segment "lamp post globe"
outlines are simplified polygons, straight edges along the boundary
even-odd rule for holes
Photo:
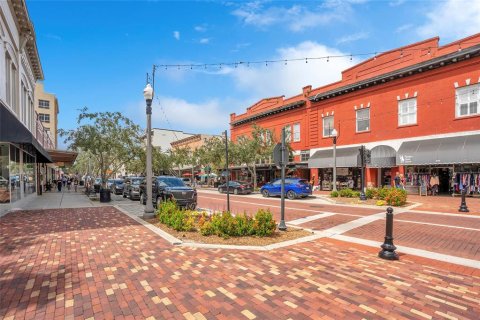
[[[336,173],[336,146],[338,133],[336,129],[334,127],[332,131],[331,130],[331,135],[333,139],[333,158],[334,162],[333,169],[333,185],[332,189],[333,191],[337,191],[336,180],[337,182]]]
[[[147,194],[146,199],[146,203],[144,211],[144,218],[151,218],[154,216],[154,212],[152,194],[152,154],[151,149],[152,145],[151,140],[151,116],[152,110],[151,108],[154,91],[151,85],[147,84],[143,92],[146,103],[147,126],[147,130],[146,161],[146,192]]]

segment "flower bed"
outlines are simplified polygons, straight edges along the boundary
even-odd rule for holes
[[[397,188],[368,188],[365,194],[367,199],[375,200],[374,204],[381,206],[385,205],[398,206],[404,206],[407,202],[407,194],[405,190]],[[333,198],[341,197],[346,198],[359,198],[360,192],[349,189],[343,189],[339,191],[332,191],[330,195]]]
[[[310,235],[312,233],[301,229],[290,228],[285,232],[281,232],[277,230],[275,221],[270,211],[261,209],[257,211],[253,217],[246,214],[237,215],[235,216],[228,212],[217,213],[210,215],[204,212],[179,209],[174,202],[167,201],[161,204],[156,213],[156,219],[149,220],[149,222],[178,238],[186,242],[191,241],[205,243],[247,245],[266,245],[286,241]]]

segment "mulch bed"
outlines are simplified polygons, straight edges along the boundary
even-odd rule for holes
[[[186,243],[192,242],[199,243],[210,244],[233,245],[256,246],[263,246],[300,238],[307,236],[312,235],[312,232],[300,229],[290,227],[285,231],[276,230],[273,236],[267,237],[245,236],[247,237],[232,237],[225,239],[216,235],[208,236],[204,236],[197,232],[179,232],[161,223],[156,219],[145,220],[152,224]]]

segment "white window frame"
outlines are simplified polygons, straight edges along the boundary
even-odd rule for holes
[[[461,87],[456,89],[456,105],[455,110],[456,118],[466,117],[474,115],[480,115],[480,84],[475,84],[467,86]],[[462,106],[466,107],[466,113],[461,114]],[[476,112],[472,112],[473,109]]]
[[[50,107],[49,102],[50,104],[50,101],[41,99],[39,99],[39,105],[38,103],[39,108],[45,109],[49,109]]]
[[[293,142],[300,142],[301,138],[301,136],[300,132],[301,128],[300,123],[295,123],[293,126]]]
[[[308,150],[302,150],[300,155],[301,157],[301,159],[299,159],[303,162],[304,161],[308,161],[310,157],[310,151]]]
[[[412,125],[417,124],[417,98],[412,98],[408,99],[398,100],[398,125],[401,126]],[[406,108],[406,112],[404,112],[405,110],[404,109]],[[404,120],[407,119],[406,121]]]
[[[43,124],[43,122],[48,123],[50,123],[50,114],[47,114],[39,113],[39,119]]]
[[[287,125],[283,128],[285,128],[285,132],[286,142],[291,142],[292,140],[292,127],[291,125]]]
[[[322,133],[323,137],[330,137],[332,136],[332,132],[334,128],[334,117],[333,115],[331,116],[327,116],[322,119]],[[330,124],[327,128],[326,123],[326,120],[330,120],[331,118],[331,127]],[[326,130],[327,129],[327,132]]]
[[[370,131],[371,127],[370,126],[370,108],[366,108],[364,109],[360,109],[356,110],[356,132],[358,133],[362,132],[366,132]],[[368,120],[368,125],[365,130],[359,130],[359,121],[365,121]],[[367,111],[368,113],[368,118],[365,117],[359,118],[359,114],[360,112],[364,112]]]

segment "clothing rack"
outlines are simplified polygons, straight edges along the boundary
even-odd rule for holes
[[[472,196],[476,195],[480,195],[480,172],[454,172],[452,179],[452,190],[453,188],[452,196],[461,194],[464,189],[466,190],[466,194]]]

